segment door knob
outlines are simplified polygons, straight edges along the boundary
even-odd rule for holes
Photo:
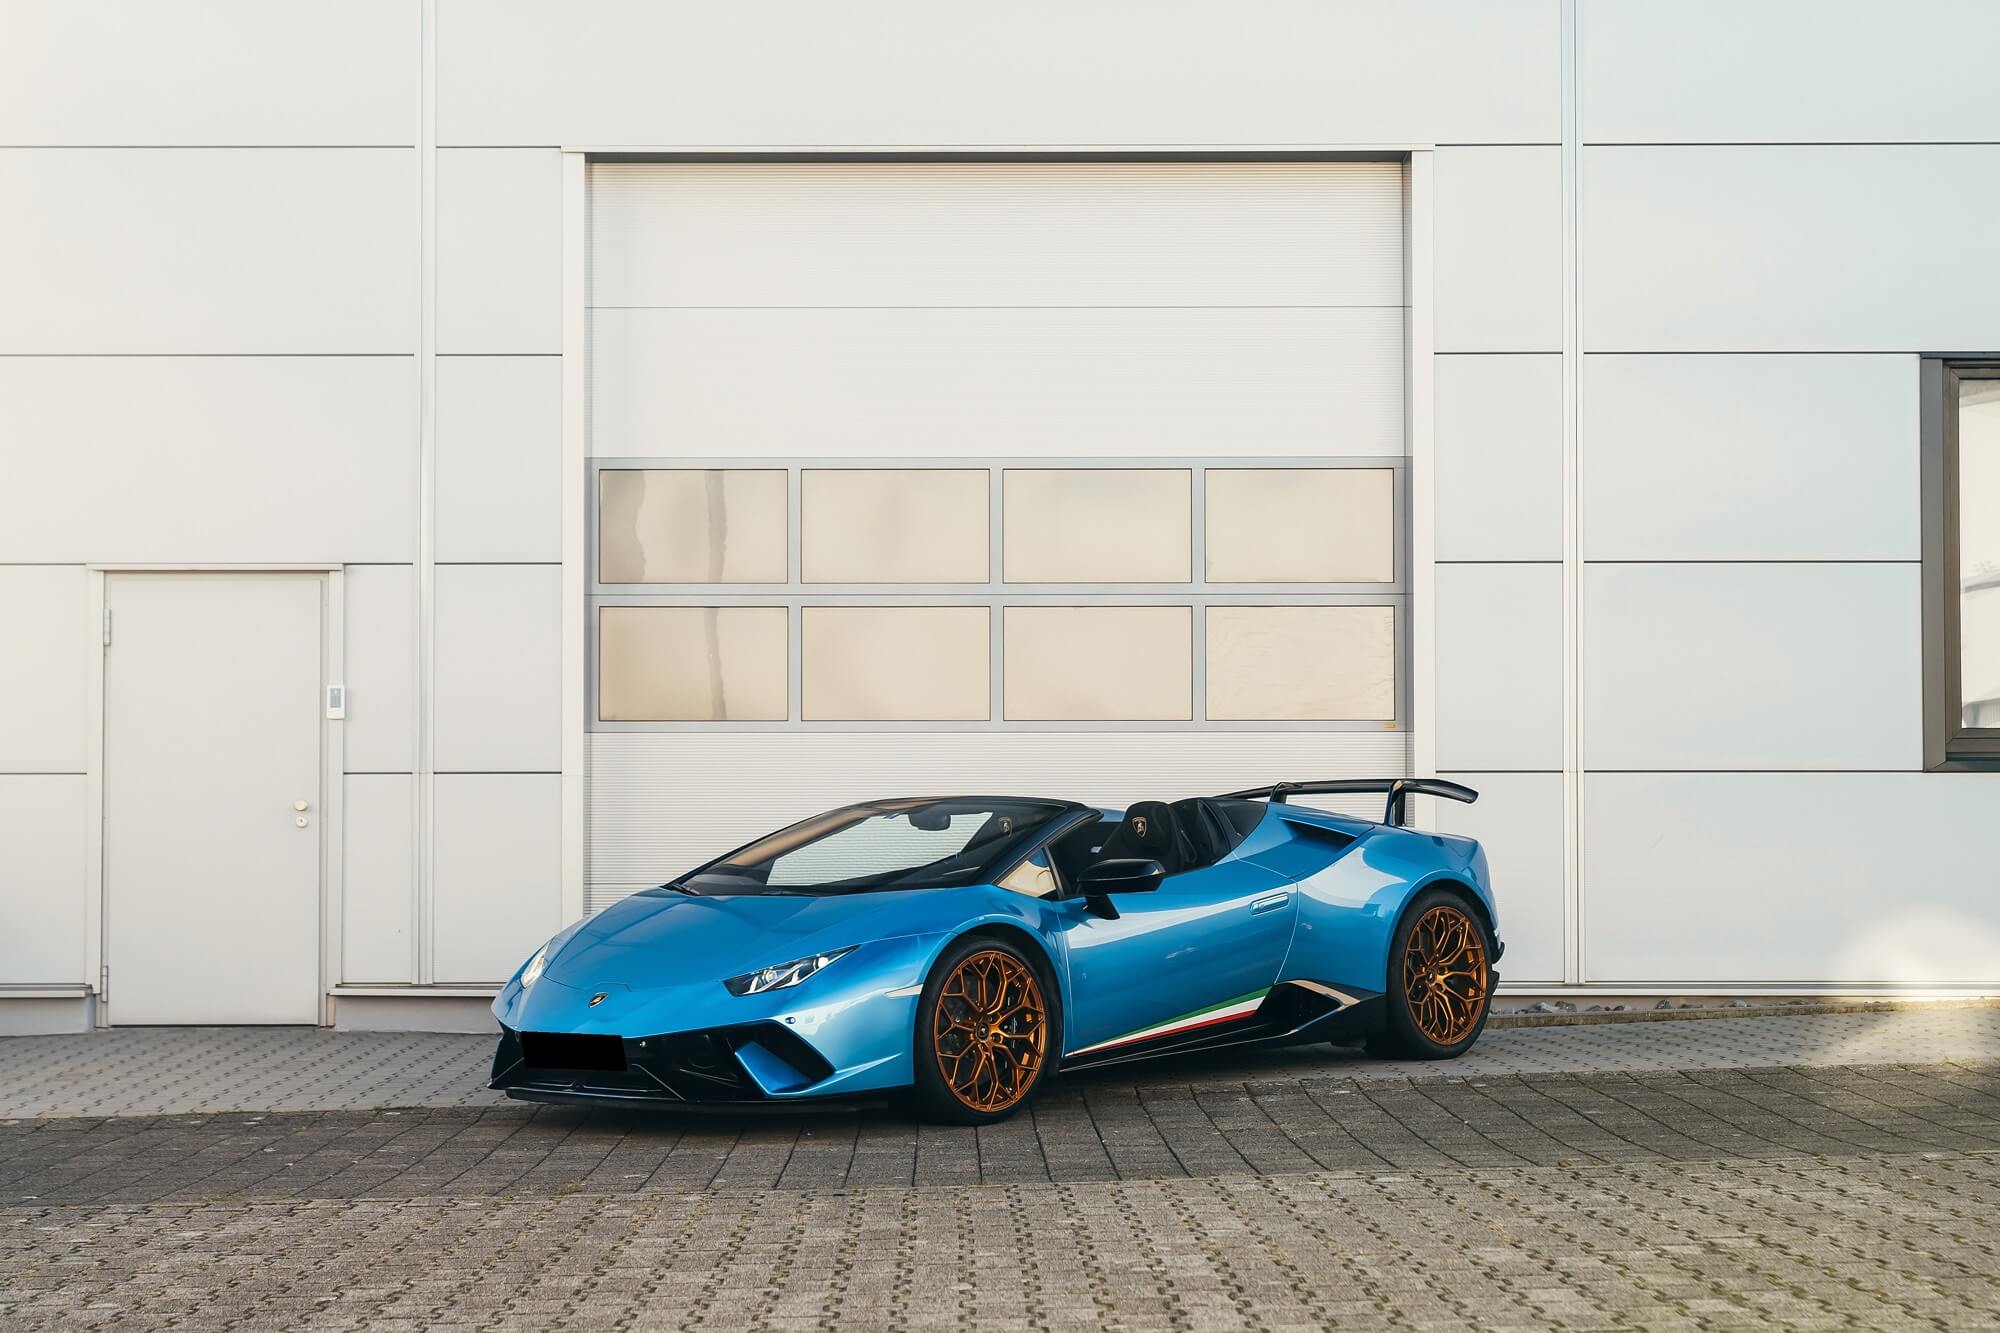
[[[299,800],[294,803],[294,811],[303,812],[309,808],[308,803],[304,800]]]

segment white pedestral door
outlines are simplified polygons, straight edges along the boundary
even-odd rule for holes
[[[312,1024],[319,1021],[322,809],[320,790],[323,576],[315,574],[139,573],[106,576],[111,641],[104,651],[104,882],[108,1014],[116,1024]]]

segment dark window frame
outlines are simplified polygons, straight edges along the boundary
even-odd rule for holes
[[[1961,592],[1959,571],[1958,416],[1959,385],[1963,379],[2000,379],[2000,355],[1934,354],[1920,358],[1924,757],[1927,771],[2000,770],[2000,728],[1964,727],[1959,626]]]

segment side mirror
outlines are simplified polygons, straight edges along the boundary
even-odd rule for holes
[[[1150,892],[1158,888],[1164,877],[1164,869],[1160,862],[1146,858],[1115,858],[1098,862],[1083,872],[1080,885],[1086,909],[1094,915],[1110,920],[1118,919],[1120,914],[1108,895],[1115,893]]]
[[[1088,868],[1081,877],[1081,884],[1087,895],[1122,893],[1151,892],[1157,889],[1165,876],[1164,868],[1159,861],[1148,858],[1115,858],[1100,861]]]

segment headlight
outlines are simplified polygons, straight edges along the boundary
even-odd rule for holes
[[[724,984],[732,994],[743,996],[796,986],[839,959],[852,952],[855,946],[821,953],[727,979]]]
[[[542,977],[549,959],[558,954],[569,941],[586,924],[581,920],[564,928],[548,939],[531,957],[521,971],[518,984],[523,992],[529,989]]]

